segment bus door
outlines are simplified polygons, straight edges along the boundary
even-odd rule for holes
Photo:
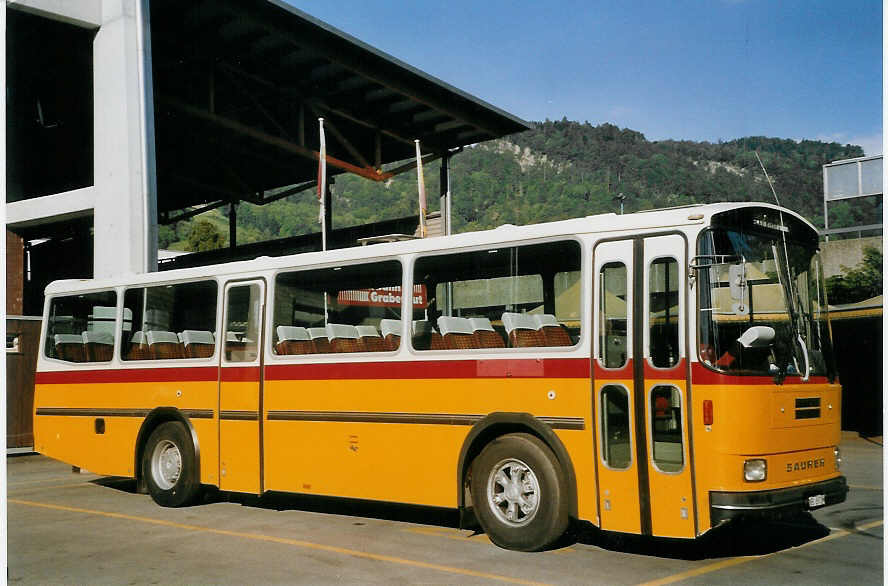
[[[695,536],[693,487],[688,447],[686,320],[686,258],[684,238],[678,234],[599,243],[594,250],[595,284],[594,400],[596,419],[600,524],[601,529],[661,536],[690,537]]]
[[[219,476],[221,489],[238,492],[262,493],[261,435],[262,431],[262,342],[265,290],[265,281],[257,280],[228,283],[225,288],[224,328],[221,333],[223,344],[219,381]]]
[[[636,386],[634,378],[634,304],[633,277],[634,241],[630,239],[600,243],[594,248],[594,329],[593,392],[597,442],[598,499],[601,529],[637,533],[641,533],[641,511],[639,497],[639,468],[636,453]]]
[[[685,238],[679,233],[636,240],[636,259],[644,262],[635,275],[636,308],[641,308],[641,314],[636,315],[635,355],[643,356],[641,368],[636,367],[635,378],[638,391],[636,398],[637,435],[644,440],[637,450],[639,462],[646,460],[639,472],[643,532],[665,537],[692,538],[696,535],[692,468],[689,456],[688,373],[688,359],[686,350],[688,282]]]

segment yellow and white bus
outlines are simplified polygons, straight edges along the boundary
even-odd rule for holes
[[[738,516],[779,514],[813,509],[845,500],[847,485],[839,470],[840,407],[816,229],[793,212],[766,204],[715,204],[624,215],[608,214],[545,224],[246,261],[104,280],[60,281],[47,286],[35,400],[35,446],[39,452],[100,474],[133,477],[163,506],[192,503],[203,486],[254,494],[277,491],[455,508],[468,520],[472,512],[495,544],[516,550],[538,550],[554,544],[572,520],[586,521],[604,530],[690,539]]]

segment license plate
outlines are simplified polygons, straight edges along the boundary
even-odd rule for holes
[[[814,495],[807,498],[808,507],[812,508],[826,505],[826,494],[820,494],[818,495]]]

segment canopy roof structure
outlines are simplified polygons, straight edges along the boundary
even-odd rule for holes
[[[151,0],[150,18],[157,180],[157,210],[161,223],[179,220],[187,208],[208,209],[228,202],[245,201],[261,204],[316,185],[319,143],[318,117],[324,118],[329,174],[351,172],[378,182],[413,167],[392,168],[392,164],[415,156],[414,139],[420,139],[424,159],[446,156],[454,149],[527,129],[526,122],[400,61],[278,0],[199,0],[182,4],[176,0]]]

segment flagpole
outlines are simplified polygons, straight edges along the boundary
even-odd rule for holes
[[[320,147],[319,154],[318,189],[319,209],[319,221],[321,225],[322,247],[322,251],[326,251],[327,247],[326,220],[326,211],[325,204],[327,183],[326,170],[326,145],[324,127],[324,118],[318,118],[319,124]]]
[[[415,139],[416,156],[417,164],[417,179],[418,185],[419,207],[420,238],[424,238],[427,236],[426,223],[426,216],[427,208],[423,169],[422,164],[422,158],[419,139]]]

